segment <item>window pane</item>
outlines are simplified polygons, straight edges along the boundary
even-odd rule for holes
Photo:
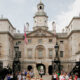
[[[63,51],[60,51],[60,57],[63,57]]]
[[[60,41],[61,44],[63,44],[63,41]]]
[[[18,41],[19,45],[21,42],[22,41]]]
[[[32,58],[32,49],[29,49],[28,52],[28,58]]]
[[[39,58],[42,58],[42,50],[38,50],[38,54]]]
[[[53,49],[49,50],[49,58],[52,58],[53,54],[53,50],[51,50]]]
[[[41,43],[42,43],[42,39],[39,39],[38,42]]]
[[[49,39],[49,43],[53,42],[52,41],[52,39]]]

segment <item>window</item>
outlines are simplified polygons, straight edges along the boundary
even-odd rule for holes
[[[18,41],[19,45],[21,42],[22,41]]]
[[[18,45],[22,42],[20,41],[18,41],[17,40],[16,45]]]
[[[60,51],[60,57],[63,57],[63,51]]]
[[[52,39],[49,39],[49,43],[52,43]]]
[[[42,39],[40,39],[39,38],[38,43],[42,43]]]
[[[32,58],[32,49],[28,49],[28,58]]]
[[[41,58],[42,58],[42,50],[40,50],[42,49],[38,50],[38,57]]]
[[[31,43],[33,41],[30,39],[28,39],[28,43]]]
[[[52,58],[53,54],[53,50],[51,49],[49,49],[49,58]]]
[[[63,44],[63,41],[60,41],[61,44]]]

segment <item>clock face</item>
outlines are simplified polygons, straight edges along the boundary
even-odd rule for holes
[[[42,22],[41,18],[40,20],[39,18],[38,22]]]

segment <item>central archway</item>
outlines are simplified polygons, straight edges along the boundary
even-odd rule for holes
[[[37,69],[40,75],[40,72],[42,72],[42,75],[45,75],[46,71],[46,68],[44,64],[36,64]]]

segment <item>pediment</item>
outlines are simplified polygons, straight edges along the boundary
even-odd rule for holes
[[[54,35],[54,34],[48,31],[40,29],[39,29],[37,30],[36,30],[28,34],[29,37],[53,37]]]

